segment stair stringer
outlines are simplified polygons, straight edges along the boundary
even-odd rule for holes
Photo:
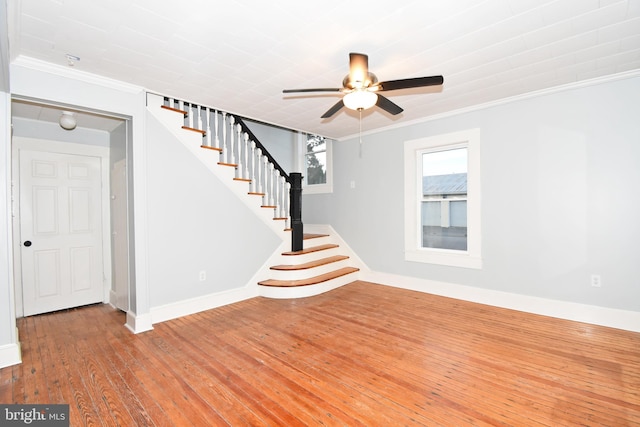
[[[313,277],[346,266],[359,268],[358,271],[317,284],[291,287],[279,287],[256,285],[260,296],[277,299],[302,298],[321,294],[360,279],[361,275],[370,272],[369,268],[346,243],[330,225],[308,225],[304,224],[305,233],[324,234],[328,236],[305,240],[304,248],[328,243],[337,244],[338,248],[302,255],[282,255],[290,249],[285,244],[275,252],[256,275],[256,283],[262,278],[280,278],[280,280],[293,280]],[[285,264],[302,263],[337,254],[349,256],[347,260],[327,266],[316,267],[305,270],[288,272],[271,270],[271,266]]]
[[[164,100],[163,96],[147,93],[147,110],[210,171],[258,217],[277,235],[284,241],[289,242],[290,238],[290,232],[285,230],[283,221],[274,220],[274,208],[262,208],[262,196],[249,195],[249,182],[234,180],[236,170],[232,167],[219,165],[220,153],[215,150],[201,148],[203,138],[201,134],[183,129],[183,116],[176,112],[161,108]]]

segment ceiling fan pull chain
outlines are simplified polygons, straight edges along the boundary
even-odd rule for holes
[[[359,111],[359,158],[362,158],[362,109],[357,110]]]

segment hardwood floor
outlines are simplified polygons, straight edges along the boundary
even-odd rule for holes
[[[253,299],[153,326],[155,330],[134,336],[123,327],[125,315],[107,306],[97,305],[18,320],[24,363],[0,370],[0,403],[70,403],[71,425],[178,426],[254,425],[287,426],[400,426],[407,425],[444,426],[491,425],[530,426],[640,426],[640,334],[517,312],[363,282],[355,282],[325,294],[298,300]]]

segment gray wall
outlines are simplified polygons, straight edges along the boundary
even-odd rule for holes
[[[358,138],[334,143],[334,190],[333,194],[305,195],[303,201],[303,221],[309,224],[331,224],[371,269],[375,271],[546,298],[635,311],[640,311],[640,258],[636,245],[640,238],[640,197],[637,192],[640,181],[640,78],[631,78],[582,88],[576,88],[364,136],[361,157]],[[483,270],[476,270],[404,261],[403,247],[403,142],[408,140],[462,130],[481,128],[482,242]],[[590,286],[590,274],[602,275],[602,288]],[[350,181],[355,181],[355,189],[350,188]]]
[[[295,157],[297,153],[295,146],[297,142],[297,132],[247,120],[246,124],[283,169],[288,173],[301,171],[296,170],[297,162]]]
[[[154,142],[149,145],[147,153],[147,199],[149,242],[149,273],[150,307],[156,307],[227,290],[235,289],[245,286],[282,241],[193,155],[151,114],[147,112],[147,139]],[[206,271],[206,281],[199,281],[199,271]]]

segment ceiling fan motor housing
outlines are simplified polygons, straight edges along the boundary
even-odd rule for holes
[[[354,80],[353,82],[351,79],[351,75],[347,75],[343,80],[342,84],[345,89],[352,90],[356,89],[369,88],[373,86],[378,82],[378,78],[374,73],[368,72],[365,80],[363,81]]]

